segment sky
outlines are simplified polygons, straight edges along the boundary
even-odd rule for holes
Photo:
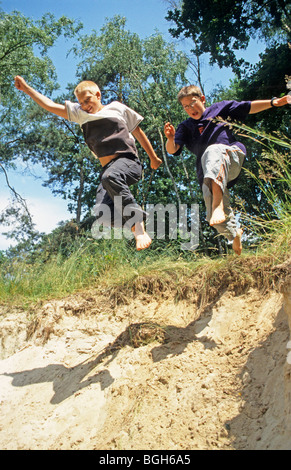
[[[127,28],[132,32],[136,33],[142,38],[148,37],[157,30],[162,33],[167,41],[174,42],[174,40],[168,31],[171,25],[165,18],[167,13],[168,5],[164,0],[41,0],[0,0],[0,7],[4,12],[9,13],[15,10],[21,12],[24,16],[37,20],[44,14],[48,12],[53,13],[57,19],[64,15],[72,19],[76,19],[83,23],[82,34],[90,34],[94,29],[98,32],[108,19],[118,14],[127,18]],[[41,177],[42,172],[40,167],[36,166],[30,170],[35,176],[30,175],[27,171],[23,173],[23,165],[19,162],[17,170],[9,173],[10,184],[26,201],[37,229],[41,232],[50,233],[61,221],[70,220],[73,216],[68,212],[66,201],[52,195],[50,189],[42,187]],[[65,91],[67,83],[75,81],[76,64],[81,60],[75,58],[70,54],[67,58],[67,53],[75,41],[60,39],[49,53],[55,67],[61,91]],[[219,83],[223,84],[228,83],[233,74],[228,70],[216,70],[209,67],[205,67],[203,80],[206,92]],[[0,212],[8,205],[10,195],[6,184],[4,175],[0,170]],[[1,235],[7,228],[0,226],[0,250],[6,250],[12,242]],[[180,40],[177,44],[179,50],[190,50],[190,43]],[[255,44],[249,52],[252,56],[259,51]]]

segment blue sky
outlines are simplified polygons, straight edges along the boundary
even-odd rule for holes
[[[57,18],[63,15],[73,19],[80,20],[83,24],[82,34],[89,34],[94,30],[98,31],[104,24],[107,18],[112,18],[116,13],[127,18],[127,28],[131,31],[137,33],[142,38],[147,37],[154,33],[156,29],[163,34],[167,41],[175,42],[168,32],[170,25],[165,19],[168,5],[166,1],[159,0],[43,0],[0,0],[0,8],[7,13],[15,10],[20,12],[25,16],[38,20],[43,14],[49,12],[54,14]],[[71,219],[72,215],[68,212],[66,202],[59,198],[54,197],[49,189],[42,187],[41,180],[22,172],[23,168],[20,163],[17,171],[8,173],[11,185],[25,198],[30,209],[36,226],[39,231],[49,232],[55,228],[60,221]],[[79,61],[67,54],[74,41],[67,41],[62,39],[58,41],[56,45],[50,52],[62,90],[64,90],[68,82],[74,82],[76,66]],[[207,92],[218,83],[227,84],[231,75],[230,71],[210,68],[205,64],[203,80]],[[8,205],[9,192],[5,183],[4,175],[0,171],[0,212]],[[6,240],[1,234],[6,229],[0,225],[0,250],[6,249],[11,242]],[[176,46],[181,50],[189,50],[191,44],[184,41],[179,41]],[[41,169],[36,166],[30,170],[36,175],[41,176]],[[254,57],[258,49],[255,44],[248,53]]]
[[[117,14],[127,18],[127,26],[130,31],[138,33],[140,37],[149,37],[157,28],[170,41],[174,40],[168,32],[170,26],[169,22],[165,19],[167,12],[167,3],[162,0],[49,0],[0,0],[0,6],[6,12],[10,12],[14,10],[20,11],[23,15],[34,19],[38,19],[45,13],[49,12],[54,14],[57,18],[64,15],[72,19],[76,19],[83,23],[82,33],[90,34],[93,30],[98,31],[104,24],[107,18],[111,18]],[[61,86],[65,87],[68,82],[73,82],[75,77],[76,64],[80,60],[74,59],[71,54],[67,59],[66,55],[71,46],[74,41],[59,40],[56,46],[51,50],[50,55],[52,57]]]

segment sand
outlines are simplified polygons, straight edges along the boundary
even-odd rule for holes
[[[200,309],[189,300],[153,299],[147,295],[141,295],[126,304],[114,304],[106,297],[91,291],[48,303],[31,312],[0,307],[1,345],[0,378],[0,450],[197,450],[223,449],[232,450],[291,449],[291,353],[289,321],[291,317],[290,303],[278,292],[263,293],[255,289],[249,289],[239,296],[230,290],[223,291],[215,302]]]

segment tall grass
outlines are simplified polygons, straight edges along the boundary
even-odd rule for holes
[[[267,160],[258,163],[259,169],[259,177],[249,172],[248,173],[257,183],[265,197],[271,209],[269,212],[265,211],[261,216],[251,217],[243,212],[242,219],[252,227],[253,237],[256,239],[261,251],[278,252],[285,252],[290,254],[291,242],[291,181],[290,165],[286,155],[281,154],[274,150],[262,156]],[[274,181],[284,183],[284,190],[279,195],[274,185]],[[270,156],[273,158],[270,163]]]
[[[283,253],[290,254],[291,242],[291,237],[290,233],[291,225],[291,166],[290,157],[291,145],[287,138],[276,135],[267,134],[257,129],[253,129],[245,125],[233,124],[238,134],[256,141],[262,146],[261,160],[257,161],[258,171],[257,175],[247,169],[245,170],[249,177],[253,179],[264,196],[269,206],[269,211],[265,211],[259,216],[251,216],[246,213],[243,208],[243,204],[241,204],[241,218],[252,230],[251,236],[254,242],[258,247],[260,252],[279,253]]]
[[[90,287],[90,285],[94,285],[102,275],[111,271],[118,265],[126,262],[125,257],[125,247],[121,240],[109,241],[101,240],[100,243],[86,240],[80,240],[79,246],[75,248],[71,255],[66,257],[60,252],[49,259],[48,261],[36,260],[32,263],[28,263],[25,259],[15,260],[11,263],[3,264],[0,274],[0,302],[12,302],[17,304],[25,302],[34,302],[40,299],[44,299],[54,297],[61,297],[69,294],[79,289]]]
[[[150,250],[137,252],[133,243],[125,239],[94,240],[85,238],[79,240],[69,256],[65,256],[60,252],[45,261],[36,258],[31,264],[24,258],[10,260],[0,266],[0,303],[10,303],[24,306],[51,298],[60,298],[82,289],[92,288],[105,289],[109,286],[125,285],[138,276],[149,274],[162,275],[166,270],[175,271],[179,262],[179,256],[175,247],[166,244],[162,247],[154,241]],[[196,259],[195,252],[191,258]]]

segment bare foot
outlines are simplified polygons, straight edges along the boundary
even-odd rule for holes
[[[152,241],[148,234],[146,232],[142,235],[135,235],[136,241],[136,247],[138,251],[148,248],[152,242]]]
[[[144,224],[142,223],[137,223],[136,225],[132,227],[132,231],[135,237],[136,241],[136,247],[138,251],[148,248],[152,242],[152,240],[144,229]]]
[[[233,241],[233,243],[232,247],[234,251],[237,255],[240,255],[242,251],[242,246],[241,239],[243,232],[243,230],[242,229],[238,229],[236,236]]]
[[[224,212],[223,195],[223,193],[221,187],[214,181],[212,181],[212,194],[213,198],[212,205],[212,213],[209,224],[212,226],[217,225],[222,223],[226,221],[226,216]]]
[[[223,205],[220,205],[214,209],[211,216],[209,224],[212,226],[220,224],[224,222],[225,222],[226,218],[223,207]]]

